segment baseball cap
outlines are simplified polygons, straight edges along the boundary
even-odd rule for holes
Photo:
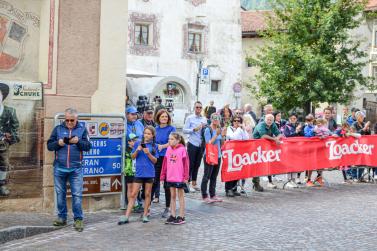
[[[132,133],[131,132],[128,136],[129,140],[132,140],[140,138],[136,135],[137,134]]]
[[[145,107],[144,110],[145,112],[149,112],[152,111],[153,112],[154,111],[153,106],[149,105]]]
[[[129,106],[128,108],[127,106],[126,113],[137,113],[137,109],[133,106]]]
[[[219,114],[215,113],[214,112],[211,116],[211,120],[221,120],[221,116]]]

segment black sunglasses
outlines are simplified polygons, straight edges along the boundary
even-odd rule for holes
[[[235,120],[232,122],[242,122],[239,120]]]
[[[66,123],[70,122],[74,122],[76,120],[74,119],[65,119],[65,122],[68,122]]]
[[[197,108],[202,109],[202,107],[200,106],[196,106],[198,107],[194,107]]]

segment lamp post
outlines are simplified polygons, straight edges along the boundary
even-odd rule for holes
[[[197,77],[196,82],[196,101],[199,101],[199,87],[201,75],[201,72],[203,63],[202,59],[199,58],[197,61],[198,69]]]

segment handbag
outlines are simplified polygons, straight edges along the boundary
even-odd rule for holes
[[[209,165],[218,165],[218,156],[219,158],[218,146],[213,144],[206,144],[206,163]]]

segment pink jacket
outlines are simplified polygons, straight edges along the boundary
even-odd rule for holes
[[[167,149],[166,155],[165,155],[164,159],[161,173],[160,178],[161,181],[174,182],[183,182],[189,179],[189,158],[185,147],[181,143],[174,148],[173,149],[170,145]]]

